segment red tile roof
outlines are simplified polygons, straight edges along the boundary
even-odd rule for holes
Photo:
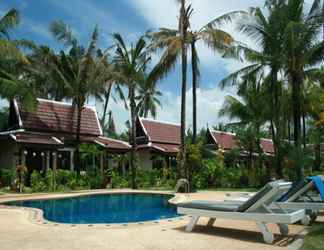
[[[260,145],[264,153],[272,154],[276,153],[274,151],[274,147],[273,143],[271,139],[266,139],[262,138],[261,140],[260,138]]]
[[[215,143],[218,147],[219,149],[226,150],[230,150],[235,148],[239,145],[237,145],[237,141],[235,138],[235,134],[230,133],[226,132],[209,130]]]
[[[49,134],[36,133],[26,132],[19,132],[15,133],[9,134],[10,137],[18,143],[27,144],[47,145],[54,146],[62,146],[63,144],[59,139]]]
[[[163,143],[173,144],[180,145],[180,125],[168,123],[157,121],[145,119],[140,118],[140,121],[146,134],[147,135],[150,142]]]
[[[179,152],[179,145],[177,144],[170,144],[148,143],[150,144],[146,144],[138,145],[137,148],[138,150],[145,149],[151,149],[158,152],[163,153],[175,155],[176,154]]]
[[[113,139],[105,137],[99,137],[94,141],[96,142],[100,145],[105,147],[107,150],[118,151],[122,151],[126,152],[130,150],[131,146],[127,143],[123,141]]]
[[[38,99],[36,109],[35,111],[27,111],[23,106],[19,104],[15,104],[18,110],[19,119],[21,120],[20,128],[32,131],[41,131],[61,133],[71,133],[75,134],[77,125],[77,113],[72,105],[67,103],[51,101],[49,100]],[[97,136],[101,135],[101,128],[97,116],[96,112],[93,108],[85,107],[82,112],[81,121],[81,134],[86,135],[90,135]]]

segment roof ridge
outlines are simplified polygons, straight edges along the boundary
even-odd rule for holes
[[[37,98],[37,101],[51,103],[55,104],[68,106],[72,106],[72,103],[60,101],[53,100],[41,98]],[[96,107],[93,105],[84,105],[85,108],[91,109],[96,112]]]
[[[130,144],[122,140],[115,139],[108,137],[103,136],[99,136],[99,138],[106,139],[116,142],[121,143],[125,145],[130,146]]]
[[[225,134],[236,136],[236,134],[234,133],[228,132],[217,130],[210,129],[212,133],[213,132]]]
[[[156,120],[149,118],[144,118],[140,117],[139,119],[143,121],[153,122],[163,124],[177,126],[181,126],[181,124],[177,123],[170,122],[158,120]]]

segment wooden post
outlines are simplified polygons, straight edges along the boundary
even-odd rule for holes
[[[53,177],[52,175],[53,179],[53,191],[55,191],[56,182],[56,178],[57,162],[57,152],[53,152]]]
[[[70,152],[70,171],[72,171],[73,173],[74,169],[74,149],[71,149]]]
[[[21,151],[21,165],[25,166],[26,164],[26,158],[25,151],[23,148]]]
[[[49,172],[48,171],[50,168],[50,151],[46,151],[46,165],[45,172]]]
[[[99,154],[101,155],[99,156],[100,158],[100,171],[102,176],[104,173],[104,153],[103,152]]]

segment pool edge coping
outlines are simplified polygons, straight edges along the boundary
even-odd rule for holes
[[[121,223],[95,223],[91,224],[87,223],[78,224],[68,223],[63,223],[52,221],[46,220],[43,215],[43,210],[36,208],[14,206],[10,206],[2,203],[17,201],[34,200],[63,199],[65,198],[80,197],[90,195],[103,194],[147,194],[174,195],[171,199],[182,196],[180,194],[169,191],[141,190],[120,189],[116,190],[98,190],[85,192],[73,193],[57,193],[53,194],[49,193],[45,193],[32,195],[25,195],[14,197],[0,197],[0,209],[9,209],[21,211],[25,213],[28,221],[36,225],[42,226],[55,227],[80,228],[80,227],[87,228],[126,228],[138,226],[158,225],[163,222],[172,222],[182,220],[190,217],[180,215],[176,217],[170,218],[166,218],[155,220]]]

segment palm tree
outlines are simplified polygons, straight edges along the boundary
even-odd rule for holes
[[[184,155],[185,147],[184,141],[185,131],[185,119],[186,115],[184,105],[185,107],[186,100],[185,102],[187,62],[187,53],[188,47],[190,47],[191,53],[192,80],[193,102],[193,138],[192,142],[196,144],[197,132],[197,89],[199,85],[199,79],[200,75],[199,66],[199,58],[196,45],[198,41],[202,40],[205,44],[214,50],[222,51],[235,40],[227,33],[220,29],[220,25],[225,22],[230,20],[240,12],[233,12],[214,19],[209,23],[196,32],[190,30],[190,18],[193,12],[192,6],[185,7],[185,1],[181,1],[179,28],[178,30],[173,29],[161,28],[156,32],[149,33],[148,36],[152,39],[153,43],[152,47],[153,51],[162,49],[164,52],[159,64],[167,74],[171,68],[172,69],[177,61],[177,59],[181,57],[182,67],[181,113],[181,141],[182,143],[180,155],[180,159],[182,159],[181,155]],[[179,167],[182,169],[184,164],[184,158],[180,163]]]
[[[130,142],[132,146],[130,157],[130,163],[132,175],[132,188],[135,189],[137,188],[136,179],[136,164],[135,159],[136,155],[136,119],[137,115],[136,104],[136,90],[140,82],[147,63],[150,59],[148,55],[147,45],[143,36],[139,38],[135,45],[131,45],[130,50],[126,46],[124,40],[120,34],[114,33],[113,37],[115,40],[117,49],[116,50],[116,54],[114,60],[116,71],[116,81],[121,84],[126,86],[128,89],[128,100],[129,100],[131,124]]]
[[[91,95],[97,95],[102,89],[104,85],[106,77],[106,72],[105,61],[107,60],[106,56],[96,57],[95,58],[96,44],[98,36],[98,31],[97,27],[94,29],[89,46],[85,49],[81,46],[79,44],[77,40],[73,35],[70,28],[65,24],[60,21],[52,22],[50,29],[53,34],[58,40],[63,42],[66,46],[70,46],[71,48],[68,54],[62,50],[54,63],[53,70],[53,78],[64,85],[67,89],[67,98],[72,100],[73,105],[76,110],[77,119],[76,134],[76,153],[75,164],[78,175],[80,174],[80,157],[79,150],[82,113],[87,98]]]
[[[288,0],[284,8],[286,13],[285,17],[288,21],[288,25],[285,27],[284,48],[283,52],[284,66],[292,91],[291,102],[293,109],[294,133],[294,141],[296,150],[300,149],[302,140],[301,131],[302,104],[303,100],[302,95],[303,88],[307,74],[310,68],[317,67],[318,63],[322,62],[324,58],[324,42],[319,37],[324,21],[321,2],[317,0],[314,0],[309,12],[306,8],[304,1],[300,0]],[[299,167],[299,177],[303,176],[303,169]]]
[[[140,98],[143,88],[143,84],[149,87],[151,92],[150,94],[154,104],[159,102],[153,96],[160,92],[155,90],[157,80],[163,78],[166,74],[166,69],[160,64],[156,65],[148,71],[148,66],[151,61],[150,52],[151,54],[150,46],[146,43],[144,35],[139,38],[136,43],[127,48],[123,38],[120,34],[116,33],[113,36],[117,47],[114,59],[113,61],[115,69],[114,74],[114,81],[121,86],[126,86],[128,90],[128,98],[130,109],[130,122],[125,122],[130,131],[130,143],[132,146],[130,158],[130,163],[132,174],[132,188],[137,188],[136,179],[136,146],[136,119],[142,108],[145,115],[147,104],[141,100],[147,100],[147,95],[144,99]],[[151,113],[154,117],[155,111],[151,110]],[[139,100],[139,104],[135,103]]]
[[[16,27],[17,27],[20,21],[19,12],[15,9],[10,9],[4,16],[0,18],[0,97],[5,99],[10,100],[14,98],[19,98],[22,103],[28,108],[32,108],[35,102],[35,98],[34,89],[29,82],[25,81],[22,68],[28,65],[28,61],[21,51],[20,52],[19,47],[23,46],[32,45],[31,41],[23,40],[10,40],[10,31]]]
[[[158,98],[162,96],[161,92],[157,90],[155,84],[150,83],[146,81],[143,81],[139,86],[138,90],[138,94],[136,97],[137,102],[138,100],[137,108],[137,112],[139,116],[147,118],[149,114],[155,119],[157,115],[157,106],[161,107],[162,105],[159,99]]]
[[[0,20],[0,52],[1,64],[5,63],[9,60],[22,60],[25,58],[24,57],[17,47],[17,44],[13,41],[10,40],[10,30],[11,30],[19,25],[20,19],[19,12],[15,9],[10,9]]]
[[[279,177],[282,177],[282,161],[283,157],[282,153],[281,144],[283,137],[283,122],[281,118],[283,113],[281,101],[282,91],[282,82],[277,80],[283,66],[283,45],[285,33],[284,30],[288,22],[284,19],[285,11],[282,7],[284,0],[274,1],[268,0],[265,5],[268,15],[264,14],[260,8],[254,8],[248,13],[246,18],[241,20],[238,26],[238,29],[253,39],[260,49],[260,51],[255,50],[243,44],[239,44],[227,50],[224,57],[232,57],[242,60],[242,57],[251,64],[231,74],[220,82],[223,87],[230,84],[237,85],[241,83],[239,80],[243,75],[245,79],[252,78],[257,78],[269,71],[268,75],[263,82],[269,94],[270,111],[269,116],[270,125],[272,137],[274,143],[276,172]],[[252,83],[250,81],[242,83]]]

